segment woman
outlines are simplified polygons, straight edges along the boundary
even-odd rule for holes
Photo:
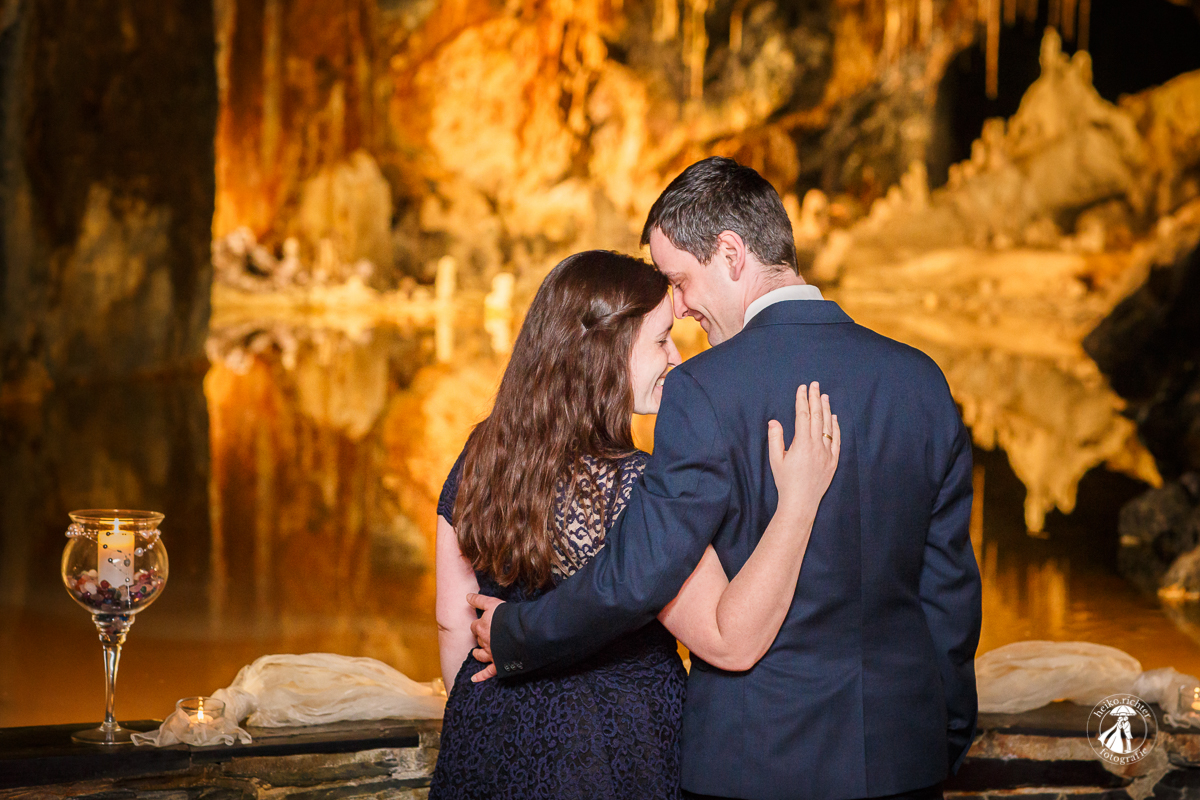
[[[437,553],[437,613],[443,677],[450,692],[430,798],[670,798],[679,797],[679,733],[685,678],[674,638],[709,663],[728,670],[748,670],[767,651],[788,612],[817,507],[834,474],[841,434],[817,385],[797,392],[797,436],[785,453],[781,425],[769,423],[771,465],[779,491],[779,507],[754,553],[730,583],[711,546],[679,593],[654,622],[584,662],[553,676],[510,682],[483,679],[495,671],[470,655],[475,642],[469,628],[476,615],[464,597],[476,591],[513,602],[537,597],[580,568],[603,546],[604,534],[624,507],[647,459],[632,443],[630,413],[656,413],[666,372],[681,361],[670,335],[673,320],[666,278],[639,259],[594,250],[566,258],[546,278],[531,305],[502,380],[491,415],[475,429],[447,481],[439,506]]]

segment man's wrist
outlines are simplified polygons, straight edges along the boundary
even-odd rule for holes
[[[490,636],[493,661],[496,665],[498,677],[504,677],[517,671],[522,668],[520,660],[512,651],[511,644],[511,638],[505,634],[506,628],[504,621],[513,604],[506,602],[496,607],[493,615]]]

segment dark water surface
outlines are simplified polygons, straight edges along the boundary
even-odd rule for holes
[[[422,681],[438,676],[432,562],[436,494],[473,423],[485,412],[505,362],[504,344],[472,318],[452,335],[418,327],[334,325],[243,325],[214,333],[213,365],[204,376],[59,389],[41,406],[6,412],[0,442],[0,726],[84,722],[103,716],[101,652],[91,620],[68,597],[57,574],[69,510],[119,506],[162,511],[172,571],[164,593],[133,625],[121,662],[116,709],[120,718],[164,717],[179,697],[209,693],[232,682],[239,668],[265,654],[322,651],[377,658]],[[1084,639],[1123,648],[1151,668],[1165,666],[1200,674],[1200,644],[1186,612],[1161,608],[1156,599],[1141,596],[1117,575],[1115,519],[1119,504],[1142,489],[1132,481],[1097,471],[1084,480],[1075,515],[1050,515],[1045,541],[1024,534],[1022,489],[1001,453],[977,453],[976,486],[983,489],[975,536],[985,582],[983,651],[1023,638]],[[694,331],[681,349],[696,350]]]

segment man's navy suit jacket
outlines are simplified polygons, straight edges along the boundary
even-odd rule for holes
[[[737,574],[761,537],[778,503],[769,461],[767,427],[771,418],[783,423],[787,443],[793,436],[797,385],[819,379],[842,428],[842,448],[836,474],[819,508],[789,613],[772,647],[754,667],[744,672],[724,672],[692,656],[682,731],[682,787],[693,792],[740,798],[812,798],[823,800],[886,795],[936,784],[962,761],[974,735],[978,707],[973,662],[981,625],[981,586],[968,529],[972,496],[971,442],[939,368],[922,352],[859,327],[833,301],[795,300],[768,305],[739,333],[670,372],[656,424],[655,447],[642,480],[598,555],[579,572],[536,602],[501,605],[493,617],[492,649],[502,679],[566,666],[649,621],[674,597],[711,542],[730,578]]]

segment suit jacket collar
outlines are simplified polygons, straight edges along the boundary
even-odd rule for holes
[[[827,300],[787,300],[772,304],[756,314],[742,330],[746,330],[767,325],[792,324],[830,324],[853,323],[852,319],[835,302]]]

